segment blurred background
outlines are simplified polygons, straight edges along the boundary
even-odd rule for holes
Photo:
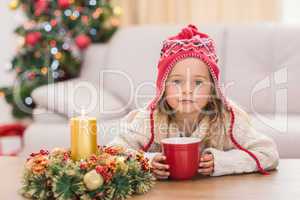
[[[150,24],[182,24],[186,23],[205,24],[234,24],[273,23],[290,24],[296,27],[300,22],[300,13],[298,9],[300,6],[300,1],[294,0],[183,0],[116,0],[112,1],[116,12],[120,13],[120,27]],[[26,20],[23,10],[14,10],[10,9],[10,5],[11,1],[7,0],[0,1],[1,18],[0,19],[1,35],[0,39],[1,43],[0,55],[0,86],[11,85],[14,79],[14,73],[8,71],[11,65],[10,62],[16,51],[18,43],[16,35],[14,33],[14,29]],[[2,111],[0,117],[0,124],[14,120],[10,113],[10,108],[6,103],[4,99],[0,97],[0,110]]]
[[[299,26],[300,20],[300,1],[296,0],[113,0],[102,1],[106,4],[100,5],[97,4],[98,8],[92,8],[96,3],[101,1],[91,0],[86,0],[86,7],[82,4],[78,12],[87,8],[86,15],[80,23],[85,29],[84,20],[97,19],[101,13],[106,12],[106,18],[102,21],[104,29],[102,31],[107,33],[105,37],[96,38],[96,29],[92,27],[88,27],[90,31],[86,34],[92,38],[90,40],[85,37],[77,38],[79,31],[72,27],[72,23],[66,20],[65,24],[69,26],[70,34],[64,32],[67,36],[76,40],[77,49],[82,52],[90,42],[107,42],[117,29],[127,27],[152,24],[153,25],[172,25],[193,23],[199,25],[213,25],[217,24],[224,25],[267,24],[281,24],[289,26]],[[56,17],[60,15],[66,16],[77,22],[75,12],[68,14],[67,8],[73,4],[76,4],[76,0],[49,1],[45,0],[28,1],[10,0],[0,0],[0,14],[1,12],[0,25],[1,29],[0,36],[0,88],[10,86],[16,81],[20,73],[18,72],[27,69],[19,69],[16,63],[23,61],[19,56],[20,51],[26,51],[29,49],[24,48],[24,39],[26,44],[29,40],[29,46],[34,44],[38,37],[31,35],[33,40],[28,39],[28,32],[41,21],[44,23],[46,32],[41,32],[44,37],[47,31],[48,22],[51,24],[52,28],[56,26],[57,21],[52,21],[48,12],[43,17],[43,5],[59,6],[53,9],[53,13]],[[6,89],[0,92],[0,125],[28,119],[16,110],[12,115],[12,106],[8,104],[4,97],[7,96]],[[65,70],[65,75],[61,75],[57,80],[62,80],[75,77],[77,72],[72,73]],[[24,98],[25,103],[29,106],[33,106],[32,99],[28,93]],[[27,73],[30,79],[35,78],[37,72],[33,70]],[[47,74],[50,66],[39,69],[42,74]],[[26,2],[35,2],[33,8],[26,6]],[[17,35],[14,33],[15,29],[20,26],[26,27],[20,29]],[[37,14],[35,9],[41,9],[42,14]],[[33,87],[36,87],[45,83],[39,82]],[[76,58],[70,60],[77,62]],[[57,49],[51,49],[51,51],[57,51]],[[14,57],[18,59],[13,62]],[[60,41],[54,41],[55,44]],[[55,56],[59,57],[56,52]]]

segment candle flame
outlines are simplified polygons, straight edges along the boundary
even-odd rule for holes
[[[86,110],[83,108],[81,108],[81,115],[82,117],[86,116]]]

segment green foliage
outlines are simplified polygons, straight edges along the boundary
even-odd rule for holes
[[[32,199],[57,199],[64,200],[79,199],[124,200],[136,194],[143,194],[149,191],[154,185],[155,179],[150,170],[147,160],[138,152],[134,155],[131,153],[118,152],[110,147],[111,155],[101,148],[96,154],[85,160],[77,161],[70,160],[70,152],[62,149],[50,153],[44,153],[48,151],[31,155],[25,164],[25,168],[22,181],[23,185],[21,193],[26,197]],[[95,176],[101,177],[104,182],[102,182],[92,189],[88,186],[95,183]],[[92,179],[85,178],[91,171],[96,173],[88,177]],[[106,168],[107,170],[102,170]]]

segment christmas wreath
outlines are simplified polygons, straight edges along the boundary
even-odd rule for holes
[[[150,190],[154,185],[155,179],[151,173],[148,161],[144,156],[142,152],[130,151],[120,147],[115,146],[113,147],[98,147],[97,153],[90,156],[86,159],[74,162],[71,158],[71,151],[60,148],[56,148],[51,151],[43,150],[37,153],[32,153],[25,163],[23,176],[21,193],[24,197],[32,199],[59,199],[63,200],[68,199],[99,199],[103,200],[118,199],[125,199],[135,194],[143,194]]]

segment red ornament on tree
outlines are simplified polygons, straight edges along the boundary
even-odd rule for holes
[[[87,48],[90,44],[91,43],[91,39],[86,35],[84,34],[82,34],[80,35],[75,38],[75,42],[79,49],[83,49]]]
[[[53,19],[50,21],[51,26],[55,27],[57,24],[57,20]]]
[[[25,38],[25,44],[27,45],[34,46],[40,41],[41,37],[41,33],[39,32],[31,32],[27,34]]]
[[[44,12],[47,10],[48,6],[48,1],[46,0],[35,0],[34,5],[35,12],[34,10],[34,12],[35,16],[39,16]]]
[[[59,7],[63,9],[67,9],[70,5],[70,1],[68,0],[58,0],[58,3]]]

